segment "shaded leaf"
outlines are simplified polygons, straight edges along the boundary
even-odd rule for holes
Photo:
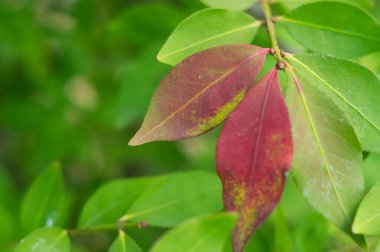
[[[201,0],[205,5],[216,8],[222,8],[234,10],[243,10],[247,9],[252,6],[255,2],[255,0]]]
[[[234,251],[242,251],[244,246],[250,237],[274,209],[280,199],[286,178],[286,173],[290,167],[292,155],[292,142],[290,122],[278,79],[277,70],[273,69],[270,73],[263,77],[255,87],[251,89],[247,95],[228,119],[223,129],[218,142],[216,158],[217,171],[223,183],[223,196],[225,209],[229,211],[237,211],[240,217],[233,236],[233,243]]]
[[[369,235],[375,235],[380,236],[380,200],[379,202],[380,196],[380,182],[379,182],[373,186],[373,187],[365,197],[361,203],[356,215],[354,223],[352,228],[354,233],[364,234]]]
[[[109,250],[109,252],[142,252],[142,250],[135,241],[126,234],[121,230],[119,230],[119,234],[116,240],[114,241]]]
[[[70,245],[70,240],[68,236],[66,231],[60,228],[42,228],[44,229],[39,229],[28,235],[28,236],[21,240],[16,249],[15,252],[31,252],[29,251],[38,252],[57,252],[55,251],[64,252],[69,252],[71,244]]]
[[[236,221],[236,216],[226,213],[222,213],[217,215],[197,218],[190,220],[167,232],[163,237],[158,240],[151,250],[151,252],[185,251],[196,251],[219,252],[223,251],[224,244],[229,238]]]
[[[327,56],[323,56],[311,54],[304,54],[290,57],[291,63],[298,73],[302,75],[304,80],[308,83],[317,87],[330,97],[344,112],[352,124],[358,137],[360,142],[365,150],[371,151],[380,152],[380,81],[376,75],[367,69],[351,61]]]
[[[149,187],[145,188],[143,193],[136,199],[121,219],[123,221],[143,221],[153,226],[168,227],[174,226],[187,219],[195,216],[214,213],[222,210],[221,189],[220,181],[217,176],[212,173],[201,171],[192,171],[194,172],[175,173],[158,177],[155,180]]]
[[[362,10],[354,6],[347,4],[335,2],[319,2],[302,6],[286,15],[281,21],[292,36],[300,42],[304,46],[313,51],[344,57],[357,57],[375,51],[380,50],[380,25],[370,16]]]
[[[21,214],[21,222],[25,232],[29,232],[39,227],[50,227],[57,224],[63,213],[62,214],[65,199],[65,195],[60,163],[55,162],[38,176],[29,189],[22,203]]]
[[[365,183],[367,190],[368,190],[374,186],[379,180],[380,182],[380,154],[370,153],[369,154],[366,158],[365,158],[363,166],[365,166],[363,168]]]
[[[268,49],[264,49],[251,45],[228,45],[209,49],[191,56],[172,69],[161,82],[154,94],[143,123],[140,129],[129,143],[131,145],[139,145],[150,141],[165,140],[176,140],[199,135],[215,127],[222,122],[243,98],[246,92],[256,78],[263,64]]]
[[[83,227],[109,223],[115,223],[133,203],[149,186],[153,182],[154,178],[134,178],[132,179],[124,179],[113,181],[104,185],[95,192],[86,203],[81,213],[78,226]]]
[[[311,84],[307,75],[296,70],[291,72],[294,83],[289,83],[287,90],[287,102],[292,124],[294,155],[292,166],[297,184],[304,196],[312,206],[340,228],[352,236],[359,244],[364,245],[364,240],[362,236],[356,236],[352,234],[351,227],[355,213],[364,193],[364,184],[362,172],[362,165],[361,148],[354,131],[345,117],[344,113],[329,99],[315,87]]]
[[[219,9],[206,9],[195,13],[180,23],[170,36],[165,44],[158,54],[157,59],[162,62],[172,65],[175,65],[184,59],[193,54],[212,47],[230,44],[247,44],[251,42],[257,31],[260,23],[247,14],[241,12],[237,12]]]

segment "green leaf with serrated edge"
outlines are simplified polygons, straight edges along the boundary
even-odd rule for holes
[[[55,162],[38,176],[29,189],[22,203],[21,212],[21,221],[24,232],[29,232],[39,227],[50,227],[57,224],[63,213],[62,214],[65,199],[65,195],[60,163],[59,162]]]
[[[153,226],[169,227],[174,226],[187,219],[195,216],[214,213],[219,211],[223,208],[221,196],[221,185],[217,176],[212,173],[200,171],[192,171],[194,172],[178,173],[161,176],[154,181],[133,203],[120,220],[125,221],[143,221]]]
[[[91,226],[108,223],[113,223],[117,221],[133,203],[150,185],[157,178],[151,177],[149,178],[137,178],[116,180],[108,183],[99,188],[90,198],[86,203],[81,213],[78,226],[82,227]]]
[[[380,236],[380,200],[379,202],[380,196],[380,182],[376,183],[365,197],[361,203],[357,212],[353,225],[352,229],[354,233],[369,235],[373,235]]]
[[[351,227],[355,213],[364,193],[364,184],[362,172],[362,163],[361,148],[354,131],[348,122],[343,112],[326,96],[309,82],[308,76],[296,70],[289,76],[290,82],[287,89],[287,102],[292,125],[294,152],[292,167],[297,184],[304,196],[312,206],[341,229],[351,235],[358,244],[365,246],[364,237],[352,234]]]
[[[321,2],[321,0],[279,0],[281,3],[282,4],[289,9],[293,9],[301,6],[307,4],[317,2]],[[369,8],[373,5],[372,4],[370,0],[334,0],[334,2],[340,2],[354,5],[360,7],[365,8]]]
[[[169,231],[155,243],[150,252],[186,251],[194,251],[221,252],[223,251],[224,243],[230,238],[232,230],[234,227],[236,219],[235,215],[224,213],[216,215],[196,218],[188,221]]]
[[[366,151],[380,152],[380,81],[374,73],[359,64],[346,60],[328,56],[323,56],[311,54],[303,54],[299,55],[295,55],[289,58],[293,67],[312,85],[317,87],[324,93],[330,97],[344,112],[352,124],[362,146]]]
[[[335,2],[319,2],[302,6],[278,20],[284,25],[291,35],[307,48],[312,51],[344,57],[356,57],[364,55],[374,51],[380,50],[380,25],[370,16],[362,10],[354,6],[347,4]]]
[[[204,4],[210,7],[217,8],[221,8],[235,10],[244,10],[250,8],[255,2],[255,0],[201,0]]]
[[[119,230],[119,234],[117,238],[113,243],[108,251],[109,252],[143,252],[142,250],[135,241],[121,230]]]
[[[193,54],[212,47],[230,44],[246,44],[250,43],[257,32],[258,27],[261,23],[245,13],[219,9],[206,9],[195,13],[180,23],[170,36],[165,44],[158,54],[157,59],[162,62],[166,63],[170,65],[175,65],[184,59]]]
[[[53,227],[55,228],[45,228],[39,229],[30,234],[20,241],[15,250],[15,252],[58,252],[56,251],[63,252],[69,252],[70,250],[71,243],[66,231],[60,228]]]

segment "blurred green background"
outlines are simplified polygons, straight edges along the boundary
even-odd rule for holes
[[[18,222],[21,202],[25,192],[37,175],[53,161],[61,160],[68,196],[66,227],[74,227],[85,200],[102,184],[115,178],[161,174],[179,170],[200,169],[214,171],[214,152],[219,129],[195,139],[171,143],[152,143],[137,147],[126,146],[129,140],[140,125],[154,89],[170,67],[156,62],[156,54],[176,25],[192,13],[206,7],[196,0],[166,0],[156,1],[134,0],[0,0],[0,252],[9,249],[25,234],[20,231]],[[334,251],[357,251],[357,247],[349,239],[310,208],[295,187],[293,181],[289,180],[280,208],[254,237],[247,251]],[[88,236],[74,240],[75,251],[106,251],[115,233]],[[145,230],[133,230],[131,235],[146,249],[164,230],[150,228]],[[380,156],[370,153],[366,161],[368,186],[380,176],[373,168],[380,163]],[[379,73],[380,67],[379,53],[362,58],[360,61]],[[266,33],[262,29],[253,43],[269,47]],[[282,45],[291,51],[303,50],[298,46],[286,46],[293,43],[283,31],[279,30],[285,39]],[[380,9],[377,1],[372,12],[380,17]],[[277,3],[274,10],[280,14],[286,9]]]

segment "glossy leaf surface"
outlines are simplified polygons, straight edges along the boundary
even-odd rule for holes
[[[213,216],[201,217],[190,220],[169,231],[160,239],[156,243],[150,252],[186,251],[196,251],[219,252],[223,251],[224,244],[229,238],[236,222],[236,216],[229,214],[223,213]]]
[[[135,241],[126,234],[123,231],[119,230],[119,234],[117,238],[113,243],[110,248],[108,252],[143,252],[142,250]]]
[[[176,140],[196,136],[208,131],[220,124],[244,97],[248,89],[256,78],[262,67],[268,49],[264,49],[251,45],[228,45],[209,49],[189,57],[172,69],[160,83],[154,94],[143,123],[140,129],[129,143],[131,145],[139,145],[150,141],[165,140]]]
[[[15,252],[57,252],[55,251],[64,252],[69,252],[70,250],[71,243],[66,231],[60,228],[42,228],[44,229],[39,229],[28,235],[28,236],[21,240],[17,247],[16,246]]]
[[[365,197],[361,203],[357,213],[355,219],[353,226],[353,231],[356,233],[380,236],[380,200],[379,202],[380,196],[380,182],[378,182],[369,192]]]
[[[206,9],[195,13],[183,21],[172,33],[163,47],[158,54],[157,59],[162,62],[166,63],[170,65],[175,65],[184,59],[193,54],[212,47],[230,44],[248,44],[251,42],[257,31],[260,23],[252,17],[245,13],[219,9]]]
[[[297,184],[304,196],[312,206],[340,228],[349,234],[360,244],[364,243],[363,237],[352,235],[351,227],[356,210],[363,196],[364,190],[364,181],[362,173],[362,163],[361,148],[353,129],[339,107],[309,82],[308,76],[295,70],[295,75],[289,77],[290,81],[287,92],[287,102],[292,124],[294,152],[292,167]]]
[[[21,211],[21,221],[25,232],[29,232],[39,227],[50,227],[57,224],[62,216],[63,207],[65,196],[63,181],[61,173],[61,167],[59,163],[55,162],[38,176],[29,189],[23,201]]]
[[[358,57],[374,51],[380,50],[380,25],[374,19],[361,9],[348,4],[333,2],[320,2],[302,6],[285,16],[282,21],[289,33],[303,45],[312,51],[344,57]]]
[[[208,6],[216,8],[221,8],[235,10],[243,10],[247,9],[253,5],[255,1],[256,0],[201,0],[202,2]]]
[[[367,69],[353,62],[333,57],[310,54],[305,54],[301,55],[296,55],[290,59],[292,65],[307,83],[317,87],[334,101],[346,115],[351,122],[364,149],[368,151],[380,152],[380,81],[376,75]]]
[[[122,179],[110,182],[99,188],[90,198],[86,203],[81,213],[78,226],[83,227],[109,223],[115,223],[144,191],[153,182],[154,178],[135,178],[131,179]]]
[[[173,226],[187,219],[198,215],[219,212],[222,208],[222,203],[220,198],[221,192],[221,186],[217,176],[211,173],[202,171],[191,171],[193,172],[175,173],[154,177],[139,178],[118,180],[105,185],[98,190],[89,200],[86,204],[81,214],[79,226],[91,226],[117,222],[120,218],[124,220],[140,222],[141,221],[148,222],[148,225],[169,227]]]
[[[121,219],[125,221],[143,221],[152,226],[171,227],[176,225],[189,218],[201,215],[215,213],[222,209],[221,190],[220,182],[217,176],[212,173],[201,171],[192,171],[194,172],[175,173],[158,177],[155,180],[149,187],[145,188],[143,193],[136,199]]]
[[[290,9],[293,9],[301,6],[307,4],[317,2],[322,2],[319,0],[281,0],[281,4]],[[364,8],[369,8],[373,5],[372,4],[370,0],[334,0],[334,2],[340,2],[349,4]]]
[[[218,142],[216,158],[217,169],[223,184],[223,196],[225,209],[229,211],[237,211],[240,217],[233,236],[233,243],[234,251],[242,251],[245,244],[253,233],[268,216],[277,204],[281,196],[286,178],[286,173],[290,167],[292,155],[292,141],[290,121],[280,86],[277,72],[274,68],[270,73],[263,77],[255,87],[251,89],[247,95],[228,119],[223,129]]]

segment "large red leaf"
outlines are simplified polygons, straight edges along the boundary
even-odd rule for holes
[[[290,121],[284,99],[282,94],[276,68],[260,80],[258,84],[250,90],[245,98],[227,120],[220,136],[217,147],[216,162],[218,172],[223,184],[223,197],[226,210],[239,212],[239,219],[233,235],[233,246],[235,252],[242,251],[249,238],[268,216],[277,204],[281,196],[286,178],[286,173],[290,167],[293,151]]]
[[[268,49],[264,49],[253,45],[228,45],[209,49],[188,57],[169,72],[161,82],[154,94],[143,124],[129,144],[136,145],[151,141],[162,140],[175,140],[199,135],[215,127],[222,122],[244,97],[247,91],[251,86],[261,70]]]

